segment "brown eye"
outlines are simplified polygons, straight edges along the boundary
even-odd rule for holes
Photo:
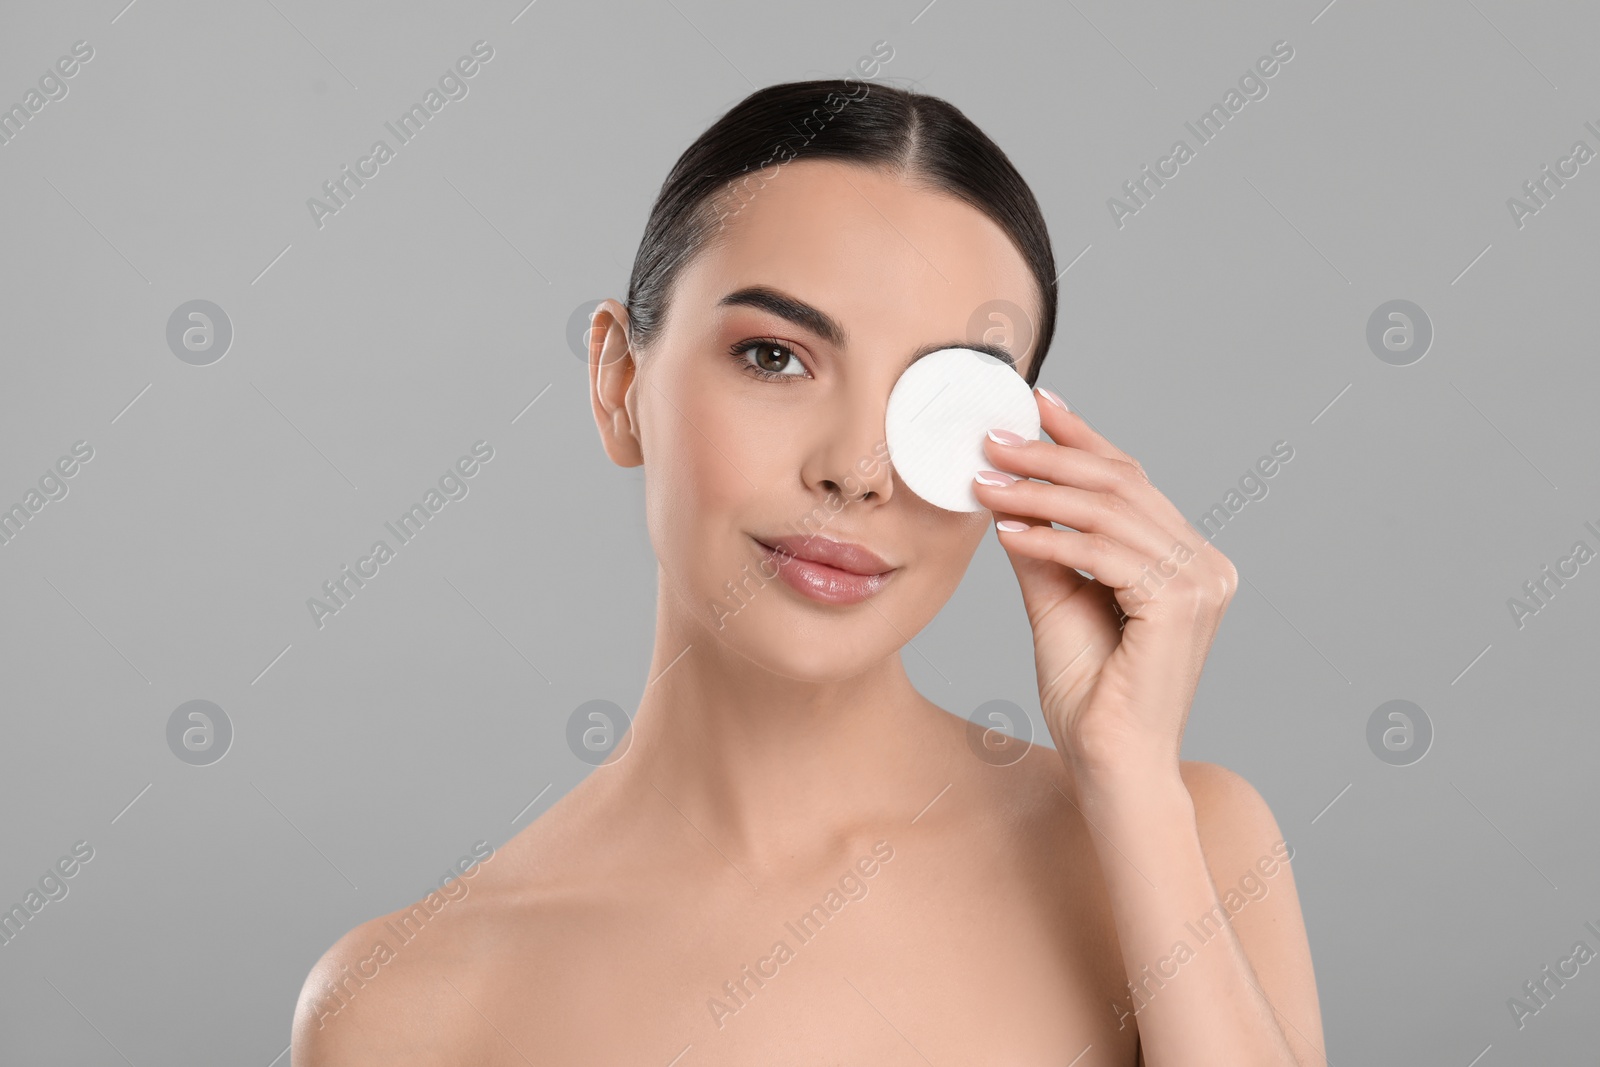
[[[737,343],[729,352],[735,362],[754,376],[767,380],[804,378],[809,376],[795,352],[787,346],[774,340],[756,339]]]

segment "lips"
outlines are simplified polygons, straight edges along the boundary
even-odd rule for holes
[[[855,605],[877,594],[899,571],[864,546],[817,537],[786,537],[763,540],[752,535],[753,542],[761,547],[765,560],[770,560],[774,569],[771,573],[763,569],[763,576],[777,578],[800,595],[816,602],[836,606]]]
[[[759,543],[782,554],[820,564],[855,575],[872,576],[884,574],[895,569],[878,555],[862,545],[816,537],[790,537],[775,538],[755,537]]]

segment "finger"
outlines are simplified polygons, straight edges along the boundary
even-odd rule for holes
[[[1154,565],[1107,535],[1057,529],[1043,525],[1027,525],[1021,531],[1007,531],[997,526],[997,534],[1019,572],[1032,560],[1060,565],[1052,569],[1084,581],[1096,582],[1107,589],[1122,618],[1148,618],[1157,613],[1164,613],[1174,605],[1185,613],[1201,602],[1190,599],[1196,590],[1177,587],[1172,584],[1179,567],[1191,557],[1184,555]],[[1080,571],[1092,576],[1084,580]]]
[[[1017,579],[1030,624],[1051,614],[1057,606],[1081,595],[1086,587],[1097,585],[1094,579],[1071,567],[1061,565],[1049,558],[1021,550],[1018,541],[999,529],[998,522],[1016,523],[1031,528],[1036,520],[998,510],[994,515],[997,522],[997,539]],[[1102,586],[1103,596],[1115,604],[1115,595],[1109,586]],[[1042,528],[1050,529],[1046,522]]]
[[[1007,521],[1024,523],[1026,528],[1021,530],[1009,530],[997,523],[997,534],[1006,550],[1036,559],[1045,560],[1092,575],[1095,580],[1117,589],[1131,589],[1148,571],[1148,560],[1108,535],[1027,523],[1022,519]]]
[[[1048,439],[1023,439],[1023,444],[1007,444],[987,436],[984,443],[986,455],[1001,462],[1026,464],[1027,468],[1009,466],[1005,468],[1059,483],[1069,483],[1103,491],[1121,487],[1149,486],[1138,462],[1094,431],[1082,417],[1058,406],[1036,390],[1035,401],[1039,409],[1041,427],[1051,435]]]
[[[1070,410],[1057,393],[1036,385],[1034,392],[1040,408],[1042,428],[1058,443],[1069,444],[1105,458],[1125,462],[1133,462],[1132,457],[1117,447],[1091,426],[1081,414]]]
[[[1169,555],[1174,544],[1182,544],[1198,555],[1201,536],[1135,465],[1101,456],[1074,446],[1047,440],[1026,440],[1021,444],[1006,444],[987,436],[983,444],[985,455],[994,465],[994,470],[1042,480],[1038,484],[1087,491],[1102,498],[1103,511],[1117,507],[1110,498],[1124,500],[1132,511],[1145,517],[1161,534],[1158,545],[1135,538],[1129,541],[1157,555]],[[1087,528],[1083,523],[1051,513],[1051,519],[1080,530]]]
[[[1172,503],[1151,482],[1139,463],[1088,426],[1085,420],[1048,399],[1055,394],[1035,390],[1042,426],[1054,440],[1026,440],[1020,445],[1006,445],[987,437],[984,442],[985,454],[1002,469],[1054,482],[1119,494],[1140,505],[1174,538],[1198,554],[1203,537]]]
[[[1010,481],[1001,485],[987,483],[1010,477],[1003,472],[980,472],[973,482],[973,492],[978,501],[991,510],[1044,519],[1087,533],[1105,533],[1151,561],[1170,557],[1180,545],[1162,525],[1137,505],[1115,494],[1092,491],[1075,486],[1023,479]]]
[[[1064,444],[1047,439],[1023,440],[1022,444],[1006,444],[986,435],[983,443],[985,455],[1005,470],[1027,476],[1104,492],[1114,491],[1130,484],[1137,475],[1132,464],[1100,455],[1073,445]]]

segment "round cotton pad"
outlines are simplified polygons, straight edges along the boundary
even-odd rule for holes
[[[1038,439],[1041,427],[1038,408],[1030,386],[1012,366],[993,356],[972,349],[951,348],[935,351],[914,362],[898,379],[887,402],[885,432],[890,461],[906,485],[923,499],[945,510],[971,512],[984,510],[971,489],[976,472],[993,466],[983,451],[988,429],[1008,429],[1028,439]]]

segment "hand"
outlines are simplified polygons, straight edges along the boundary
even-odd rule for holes
[[[1130,773],[1177,774],[1182,736],[1192,699],[1216,630],[1237,586],[1237,571],[1151,483],[1140,465],[1040,389],[1034,393],[1048,439],[1006,445],[987,438],[984,447],[995,471],[1015,473],[1020,480],[1001,486],[974,483],[975,496],[1000,520],[1025,523],[1027,528],[1013,533],[997,525],[997,535],[1014,567],[1033,634],[1041,709],[1058,750],[1079,783]]]

